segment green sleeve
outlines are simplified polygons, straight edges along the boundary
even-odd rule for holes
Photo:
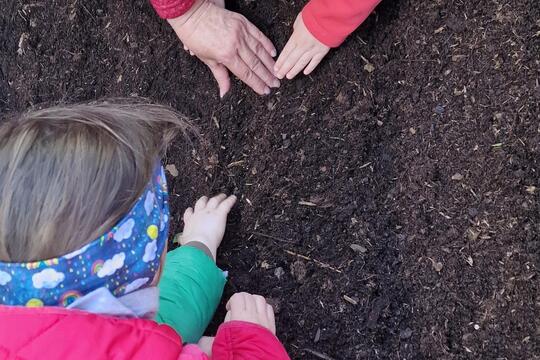
[[[181,336],[184,343],[196,343],[201,337],[212,318],[221,298],[226,281],[224,274],[208,256],[200,249],[188,246],[183,246],[168,252],[166,258],[161,279],[158,286],[160,291],[159,308],[156,318],[157,322],[166,324],[174,328]]]

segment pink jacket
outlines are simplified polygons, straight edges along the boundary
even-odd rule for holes
[[[306,5],[302,11],[303,20],[310,33],[321,42],[330,47],[337,47],[365,20],[378,4],[382,0],[310,0]],[[158,15],[163,18],[174,18],[182,15],[189,10],[196,0],[150,0]]]
[[[210,359],[194,345],[183,346],[181,339],[171,327],[160,325],[153,321],[141,319],[125,319],[98,315],[81,311],[50,307],[38,308],[30,308],[14,306],[0,306],[0,359],[19,360],[44,359],[91,359],[138,360],[156,359],[165,360],[206,360]],[[277,338],[266,329],[254,324],[237,321],[233,321],[221,325],[214,341],[212,359],[217,360],[290,360],[285,350]]]

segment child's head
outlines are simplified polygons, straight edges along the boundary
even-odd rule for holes
[[[149,182],[159,157],[178,130],[184,131],[188,124],[176,113],[163,106],[128,103],[104,103],[56,107],[27,113],[15,118],[4,120],[0,126],[0,262],[29,262],[61,256],[76,250],[100,236],[114,225],[134,204]]]

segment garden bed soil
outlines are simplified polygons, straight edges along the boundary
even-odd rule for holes
[[[166,23],[158,19],[146,1],[86,1],[24,2],[7,0],[0,15],[0,109],[4,115],[43,103],[88,101],[113,96],[140,96],[175,107],[193,120],[203,136],[193,147],[180,138],[169,151],[164,163],[175,165],[180,175],[169,178],[175,233],[181,231],[181,214],[198,196],[223,191],[240,196],[217,262],[231,274],[225,296],[241,290],[268,296],[277,310],[278,334],[294,359],[540,359],[539,247],[540,219],[540,121],[539,96],[540,4],[537,0],[413,1],[385,1],[340,49],[334,50],[311,76],[284,81],[279,91],[261,98],[236,81],[230,94],[220,101],[216,85],[208,69],[185,52]],[[232,4],[282,48],[303,1],[245,0]]]

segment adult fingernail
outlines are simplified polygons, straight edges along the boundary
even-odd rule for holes
[[[269,95],[271,92],[270,88],[266,87],[264,90],[264,94],[267,95]]]
[[[277,54],[276,50],[272,50],[271,55],[273,57],[275,57]]]
[[[275,79],[272,83],[272,86],[276,88],[280,86],[280,81],[276,79],[276,81]]]

